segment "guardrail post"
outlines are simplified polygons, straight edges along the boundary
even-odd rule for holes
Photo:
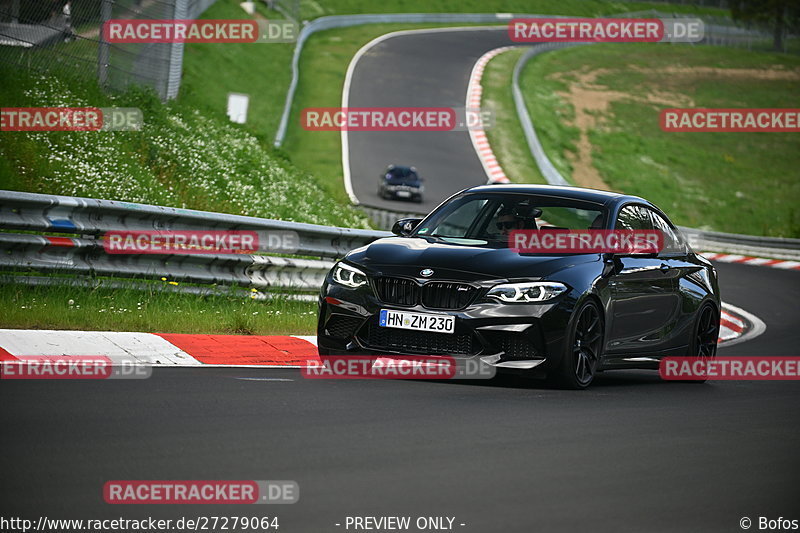
[[[166,99],[175,99],[178,95],[181,80],[184,45],[182,42],[174,42],[170,44],[169,66],[167,80],[164,95]],[[173,19],[180,20],[188,18],[188,0],[174,0],[175,4],[173,14]]]
[[[106,87],[108,82],[108,68],[110,59],[109,48],[109,44],[105,38],[104,29],[106,22],[112,18],[112,8],[114,0],[101,0],[100,9],[100,30],[98,52],[98,82],[101,87]]]

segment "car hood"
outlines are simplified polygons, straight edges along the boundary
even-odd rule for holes
[[[560,270],[580,264],[600,261],[599,254],[564,255],[560,256],[521,254],[510,249],[495,249],[428,241],[423,238],[391,237],[377,240],[366,246],[352,251],[345,259],[350,262],[361,265],[373,273],[404,275],[419,277],[420,269],[429,268],[435,271],[432,279],[451,278],[467,280],[521,278],[542,278]]]

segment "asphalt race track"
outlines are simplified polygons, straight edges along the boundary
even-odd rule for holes
[[[486,183],[487,179],[467,131],[425,132],[348,132],[351,179],[354,192],[361,204],[394,210],[427,213],[443,200],[463,188]],[[464,107],[470,73],[480,56],[492,49],[513,44],[504,30],[414,32],[391,37],[372,46],[356,63],[350,87],[349,107]],[[425,198],[421,204],[404,201],[387,201],[377,195],[379,177],[389,164],[415,166],[425,179]]]
[[[6,381],[0,383],[3,516],[79,518],[222,515],[278,515],[283,531],[336,531],[347,515],[455,516],[463,531],[737,531],[741,516],[797,517],[800,474],[799,388],[797,382],[714,382],[703,385],[661,382],[655,372],[612,372],[601,375],[587,392],[550,390],[542,383],[505,376],[489,382],[452,383],[417,381],[305,380],[297,370],[156,369],[151,379],[138,381]],[[102,502],[102,483],[114,479],[291,479],[300,483],[300,501],[294,505],[256,506],[112,506]],[[765,320],[768,330],[757,339],[721,350],[722,355],[796,355],[796,316],[791,304],[800,298],[797,274],[744,265],[719,265],[723,292],[733,304],[747,307]]]
[[[488,382],[305,380],[298,370],[200,369],[156,369],[152,378],[139,381],[9,381],[0,382],[0,495],[4,516],[67,518],[132,518],[230,515],[278,516],[283,533],[342,531],[346,516],[455,516],[456,532],[601,531],[742,531],[738,523],[745,515],[757,523],[758,516],[800,518],[800,415],[799,382],[711,382],[704,385],[662,382],[654,372],[603,373],[588,391],[560,391],[538,382],[505,376]],[[767,331],[753,340],[719,350],[720,355],[797,356],[800,272],[744,265],[718,263],[723,299],[762,318]],[[459,44],[452,33],[431,34],[437,45],[398,37],[399,48],[383,51],[416,68],[416,77],[407,83],[399,62],[384,80],[374,79],[376,93],[390,98],[388,87],[405,88],[410,97],[395,104],[460,105],[471,65],[484,51],[507,43],[494,32],[482,32]],[[300,487],[300,501],[294,505],[232,506],[114,506],[103,503],[102,484],[115,479],[217,479],[296,480]],[[450,133],[445,147],[419,134],[406,145],[399,136],[390,142],[376,135],[355,137],[351,145],[353,163],[374,183],[386,156],[398,154],[394,162],[416,164],[430,180],[430,202],[483,179],[466,133]],[[367,70],[355,80],[352,105],[388,105],[366,97]],[[448,76],[424,60],[465,57]],[[440,91],[451,99],[436,103],[421,92],[423,82]],[[457,169],[464,181],[443,182],[446,168]],[[428,79],[432,71],[454,81],[448,88]]]

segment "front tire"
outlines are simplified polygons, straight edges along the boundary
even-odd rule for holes
[[[592,300],[587,300],[575,313],[569,326],[562,360],[556,376],[557,383],[564,388],[576,390],[586,388],[592,383],[602,356],[604,335],[604,321],[599,306]]]
[[[720,324],[719,315],[714,305],[709,302],[703,305],[698,313],[692,337],[689,344],[688,356],[706,360],[714,358],[716,355]],[[684,380],[690,383],[705,383],[707,379]]]

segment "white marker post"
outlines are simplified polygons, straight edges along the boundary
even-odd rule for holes
[[[227,114],[232,122],[243,124],[246,122],[248,106],[249,104],[249,95],[238,93],[229,93],[228,95]]]

